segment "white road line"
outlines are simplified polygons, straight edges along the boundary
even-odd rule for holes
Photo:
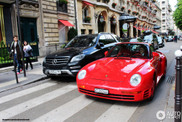
[[[111,107],[96,120],[95,122],[127,122],[130,118],[132,115],[136,110],[138,106],[130,106],[123,104],[113,104],[115,105],[111,105],[113,106]]]
[[[76,98],[69,102],[63,105],[58,108],[53,110],[54,111],[51,111],[40,117],[32,121],[35,122],[57,122],[57,121],[61,122],[67,119],[73,115],[78,112],[82,109],[94,101],[85,98],[85,95],[81,95],[80,97]]]
[[[23,90],[19,92],[14,93],[0,98],[0,104],[4,103],[5,102],[9,101],[22,96],[32,93],[36,91],[44,89],[48,87],[50,87],[54,85],[56,85],[56,83],[50,83],[52,82],[48,83],[45,83],[31,88],[24,90]]]
[[[0,120],[3,119],[7,119],[19,114],[28,110],[39,105],[51,100],[57,97],[73,90],[77,88],[77,86],[75,85],[68,85],[66,86],[61,88],[53,91],[51,92],[38,97],[25,102],[14,106],[15,107],[12,107],[0,112]]]

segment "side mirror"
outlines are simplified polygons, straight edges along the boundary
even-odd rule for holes
[[[100,42],[100,47],[104,47],[104,43]]]
[[[104,43],[101,42],[97,44],[96,48],[101,49],[101,47],[104,47]]]
[[[104,55],[107,56],[108,55],[108,51],[105,51]]]
[[[153,57],[159,56],[160,55],[156,52],[152,52]]]

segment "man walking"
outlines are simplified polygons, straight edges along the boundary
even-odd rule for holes
[[[174,38],[174,42],[178,43],[177,42],[177,38],[178,40],[177,35],[175,35]]]
[[[17,70],[17,74],[20,74],[20,68],[22,68],[22,64],[21,60],[22,56],[21,53],[22,55],[22,47],[20,46],[22,46],[20,41],[18,40],[18,36],[16,35],[14,36],[13,37],[13,42],[11,43],[11,47],[10,48],[13,55],[14,61],[14,62],[16,65],[17,68],[18,66]]]

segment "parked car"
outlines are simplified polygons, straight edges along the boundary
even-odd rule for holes
[[[157,40],[157,35],[153,33],[152,33],[148,35],[145,35],[143,38],[144,42],[148,43],[152,45],[153,45],[153,46],[155,50],[159,48],[158,39]]]
[[[107,99],[122,101],[141,101],[145,99],[150,99],[151,101],[154,96],[157,84],[158,84],[162,76],[165,76],[166,72],[167,60],[165,55],[160,52],[154,52],[153,48],[154,47],[147,43],[137,42],[125,42],[115,45],[110,51],[105,53],[106,57],[103,58],[90,63],[81,69],[78,74],[76,79],[79,92],[87,95],[100,98]]]
[[[164,47],[164,40],[161,36],[157,36],[159,47]]]
[[[174,37],[172,36],[168,36],[168,40],[166,41],[171,42],[172,42]]]
[[[44,61],[43,62],[43,73],[50,77],[53,76],[61,76],[65,75],[76,76],[76,75],[81,68],[87,64],[97,59],[104,57],[104,52],[110,50],[114,45],[118,43],[118,41],[114,36],[113,38],[113,34],[107,33],[101,33],[97,34],[85,35],[77,36],[68,43],[63,49],[46,56]]]
[[[139,37],[131,39],[130,38],[129,42],[143,42],[143,40]]]

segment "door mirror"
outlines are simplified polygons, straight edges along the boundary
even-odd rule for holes
[[[104,43],[100,42],[101,43],[97,44],[96,48],[101,49],[101,47],[104,47]]]
[[[107,56],[108,55],[108,51],[105,51],[104,55]]]
[[[159,56],[160,55],[156,52],[152,52],[153,57]]]

